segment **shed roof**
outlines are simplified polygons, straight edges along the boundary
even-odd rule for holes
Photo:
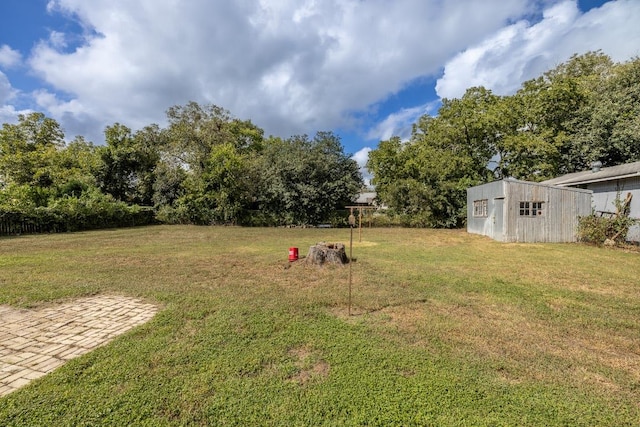
[[[580,192],[589,193],[593,191],[585,189],[571,188],[551,183],[549,181],[537,182],[519,180],[511,177],[507,177],[500,181],[494,181],[476,186],[471,188],[481,187],[487,185],[493,184],[497,182],[516,183],[522,184],[531,185],[542,187],[547,187],[555,190],[564,191]]]
[[[602,168],[596,171],[591,170],[573,173],[568,174],[541,182],[544,184],[559,186],[570,186],[600,182],[640,176],[640,161],[611,167]]]
[[[355,201],[354,199],[354,203],[359,204],[372,204],[378,194],[375,192],[361,192],[357,197]]]

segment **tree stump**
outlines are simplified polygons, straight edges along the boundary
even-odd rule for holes
[[[349,262],[348,258],[345,251],[345,245],[341,243],[329,243],[321,242],[311,246],[305,260],[305,263],[310,264],[319,265],[321,266],[325,264],[343,265]]]

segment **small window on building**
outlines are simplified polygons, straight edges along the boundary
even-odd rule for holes
[[[527,201],[525,202],[520,202],[520,206],[519,213],[520,216],[525,216],[532,217],[543,216],[544,212],[544,202],[537,202]]]
[[[478,200],[474,201],[474,207],[473,216],[476,217],[487,217],[487,200],[485,199],[483,200]]]

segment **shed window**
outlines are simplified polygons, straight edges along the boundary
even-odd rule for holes
[[[520,216],[525,216],[532,217],[543,216],[544,209],[544,202],[523,201],[525,202],[520,202],[520,206],[519,213]]]
[[[483,199],[485,200],[478,200],[474,201],[474,207],[473,216],[476,217],[487,217],[487,199]]]

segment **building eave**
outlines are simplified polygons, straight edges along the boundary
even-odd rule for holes
[[[627,174],[624,175],[608,176],[598,178],[586,179],[575,179],[557,183],[552,185],[564,187],[578,185],[583,185],[602,182],[613,181],[637,177],[640,177],[640,171],[635,173]]]

